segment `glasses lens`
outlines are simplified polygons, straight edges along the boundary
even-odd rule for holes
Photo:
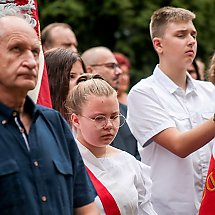
[[[120,114],[113,117],[114,118],[109,119],[111,122],[113,127],[114,126],[116,128],[118,128],[124,125],[124,124],[126,120],[124,116]],[[96,126],[96,127],[100,129],[105,127],[105,125],[106,127],[108,123],[108,119],[104,116],[100,115],[102,116],[98,116],[94,119]]]
[[[110,63],[106,64],[106,67],[111,68],[109,69],[115,70],[120,67],[119,66],[119,65],[115,63]]]
[[[112,119],[112,123],[114,127],[118,128],[124,125],[126,119],[125,118],[123,115],[120,114],[116,116]]]
[[[105,116],[99,115],[100,116],[96,116],[94,120],[95,120],[96,127],[100,129],[101,128],[105,127],[107,123],[107,120]]]

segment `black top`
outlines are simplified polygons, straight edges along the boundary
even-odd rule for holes
[[[129,128],[127,123],[125,121],[125,124],[121,127],[120,127],[117,135],[114,140],[111,144],[113,146],[117,148],[127,152],[132,155],[137,159],[140,160],[140,156],[138,150],[137,141],[131,132]],[[120,113],[126,117],[127,115],[127,106],[123,104],[119,103]]]

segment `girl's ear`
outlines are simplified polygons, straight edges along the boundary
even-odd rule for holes
[[[73,124],[77,129],[79,127],[80,123],[79,124],[79,119],[78,115],[77,115],[74,113],[72,113],[71,118]]]

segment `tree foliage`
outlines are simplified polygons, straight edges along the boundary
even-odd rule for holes
[[[158,61],[157,56],[154,51],[152,45],[149,35],[148,25],[153,11],[163,6],[174,6],[186,8],[194,12],[197,16],[195,21],[195,25],[198,31],[198,56],[207,64],[211,55],[214,51],[215,45],[215,0],[197,0],[193,1],[181,0],[155,0],[151,1],[137,0],[80,0],[38,0],[39,12],[41,28],[52,22],[65,22],[71,25],[78,39],[79,44],[78,49],[81,52],[91,47],[100,45],[109,47],[113,51],[117,51],[125,53],[131,61],[132,67],[132,85],[141,78],[150,75],[153,68]]]

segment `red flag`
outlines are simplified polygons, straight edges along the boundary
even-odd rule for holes
[[[201,204],[199,212],[199,215],[214,215],[215,213],[215,161],[212,154],[211,158],[207,176],[204,190]]]
[[[33,90],[29,92],[29,96],[37,103],[48,107],[52,107],[52,106],[49,87],[48,78],[47,72],[44,61],[44,57],[42,49],[42,45],[41,47],[40,58],[40,65],[38,77],[38,81],[37,85],[34,90]],[[29,20],[31,25],[34,27],[37,32],[39,37],[40,37],[40,28],[38,14],[38,6],[36,0],[6,0],[5,3],[1,3],[1,7],[5,7],[10,8],[10,7],[14,8],[14,7],[21,11],[25,16],[25,18]]]

